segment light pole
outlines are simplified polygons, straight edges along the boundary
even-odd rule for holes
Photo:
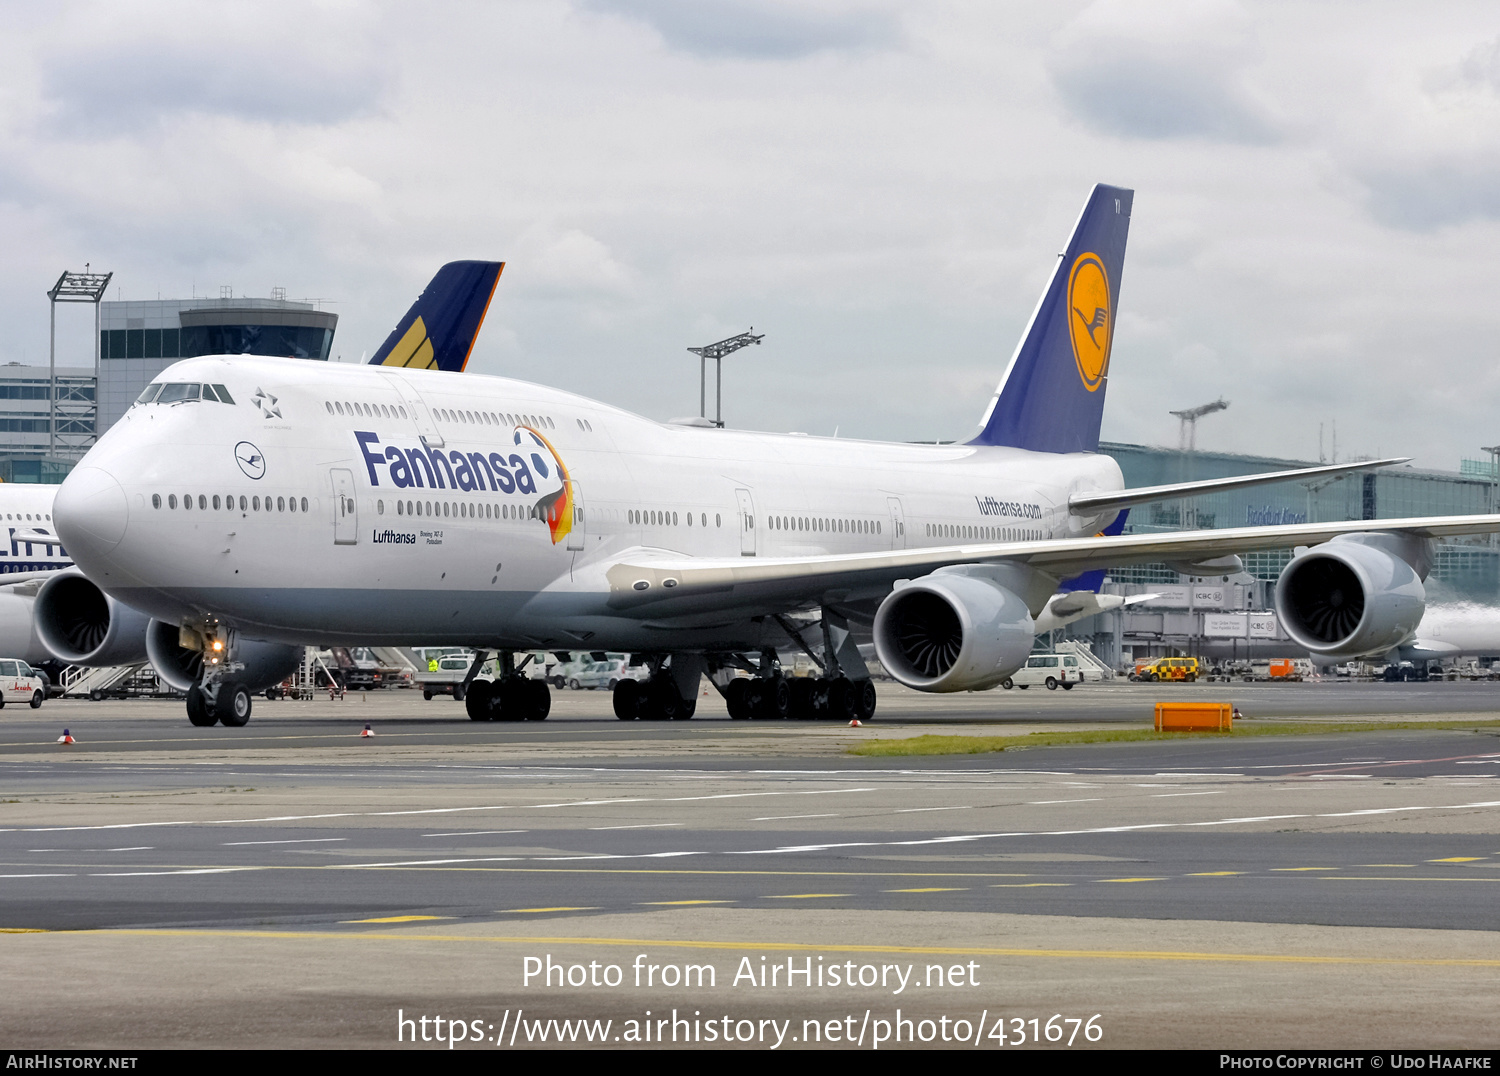
[[[1170,411],[1169,413],[1180,420],[1179,441],[1180,463],[1180,481],[1188,481],[1187,466],[1188,455],[1196,452],[1196,421],[1205,415],[1228,409],[1229,404],[1222,397],[1214,402],[1183,410]],[[1189,498],[1185,505],[1184,517],[1190,512],[1193,518],[1192,529],[1197,527],[1196,498]],[[1186,518],[1182,521],[1186,529]]]
[[[700,357],[700,417],[706,418],[706,360],[712,357],[716,363],[716,417],[713,425],[723,429],[722,410],[722,358],[750,344],[759,344],[765,335],[753,335],[753,325],[751,331],[737,335],[703,347],[686,349]]]
[[[113,273],[94,274],[87,263],[83,273],[64,272],[48,294],[50,305],[49,370],[49,459],[55,457],[57,428],[57,389],[55,367],[55,345],[56,303],[61,302],[90,302],[94,304],[95,315],[94,336],[95,423],[97,427],[98,370],[100,351],[100,304]]]

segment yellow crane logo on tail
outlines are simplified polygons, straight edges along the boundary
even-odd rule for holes
[[[1089,392],[1096,391],[1103,382],[1107,373],[1112,333],[1109,284],[1105,267],[1097,254],[1085,252],[1076,259],[1070,272],[1067,297],[1072,348],[1082,382]]]

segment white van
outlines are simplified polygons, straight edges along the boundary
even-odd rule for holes
[[[41,706],[45,696],[45,682],[25,661],[16,659],[0,659],[0,707],[8,702],[17,703],[28,703],[33,709]]]
[[[1043,684],[1051,691],[1060,686],[1065,690],[1071,690],[1074,684],[1082,682],[1083,674],[1077,656],[1068,654],[1040,654],[1029,657],[1024,667],[1002,682],[1001,686],[1008,690],[1014,686],[1024,689],[1033,684]]]

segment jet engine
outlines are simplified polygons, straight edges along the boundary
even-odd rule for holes
[[[54,573],[38,591],[33,607],[37,634],[43,644],[58,660],[71,664],[91,666],[109,666],[135,664],[146,660],[145,634],[149,618],[105,594],[79,571],[70,569]]]
[[[228,661],[244,666],[226,674],[225,679],[244,684],[247,689],[254,692],[281,682],[295,671],[302,657],[303,648],[295,645],[236,639],[230,648]],[[145,646],[151,662],[160,677],[174,688],[185,691],[200,682],[204,657],[203,650],[182,646],[180,628],[160,620],[151,620],[145,634]]]
[[[881,603],[874,620],[874,644],[882,665],[895,679],[915,689],[933,693],[993,688],[1026,662],[1034,641],[1034,623],[1027,605],[1020,597],[978,569],[943,569],[900,586]]]
[[[1421,620],[1425,605],[1423,581],[1432,563],[1432,540],[1405,535],[1364,533],[1341,535],[1294,558],[1277,581],[1275,600],[1281,624],[1294,641],[1318,656],[1339,660],[1383,653],[1409,639]]]

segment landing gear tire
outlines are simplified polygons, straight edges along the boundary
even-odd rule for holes
[[[677,720],[684,705],[670,676],[662,676],[646,682],[643,702],[638,711],[639,718],[649,720]]]
[[[252,707],[252,698],[250,692],[243,684],[235,683],[221,684],[214,707],[214,711],[222,724],[228,727],[243,727],[250,719]]]
[[[878,700],[878,693],[871,679],[852,682],[851,696],[854,702],[855,718],[863,722],[873,720]]]
[[[828,681],[827,708],[827,717],[845,722],[856,718],[854,686],[845,676]]]
[[[623,680],[617,687],[612,696],[614,712],[619,720],[635,720],[639,718],[643,691],[640,682],[633,680]]]
[[[496,716],[494,684],[489,681],[474,680],[471,684],[464,701],[469,718],[474,721],[492,721]]]
[[[551,693],[545,681],[537,680],[526,680],[521,682],[525,688],[524,694],[528,703],[526,720],[537,721],[546,720],[550,713]]]
[[[790,701],[788,717],[793,719],[806,720],[815,718],[817,714],[815,705],[817,686],[814,680],[807,678],[796,678],[789,681]]]
[[[188,689],[186,697],[186,709],[191,724],[198,727],[209,727],[218,723],[218,716],[198,686],[194,685]]]
[[[786,679],[778,676],[760,681],[757,702],[755,706],[755,716],[764,719],[783,720],[788,716],[790,705],[790,687]]]
[[[727,685],[723,693],[730,719],[740,720],[749,719],[753,713],[753,709],[750,698],[751,680],[743,678],[736,678]]]

